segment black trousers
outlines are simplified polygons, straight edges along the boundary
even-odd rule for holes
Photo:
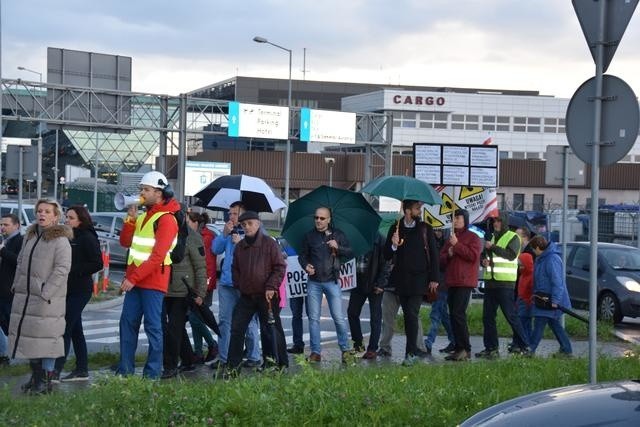
[[[465,350],[469,352],[471,351],[466,313],[469,304],[472,288],[466,287],[449,287],[448,292],[448,302],[449,312],[452,330],[455,340],[455,351]]]
[[[377,294],[373,292],[365,293],[357,288],[351,291],[347,312],[352,339],[354,343],[363,344],[363,337],[360,319],[362,308],[367,299],[369,300],[370,320],[370,324],[371,332],[367,349],[369,351],[377,351],[378,348],[382,322],[382,293]]]
[[[422,301],[422,295],[416,296],[399,296],[400,304],[402,308],[404,317],[406,341],[405,356],[416,355],[418,352],[417,342],[418,336],[418,332],[419,312]]]
[[[242,294],[234,308],[232,316],[230,341],[227,362],[230,368],[239,368],[242,361],[244,342],[248,324],[257,312],[259,318],[261,342],[263,361],[269,358],[274,359],[280,367],[288,367],[288,355],[286,351],[286,341],[280,317],[279,296],[274,296],[271,301],[271,307],[275,322],[271,326],[268,322],[268,304],[264,294],[256,295],[248,295]]]
[[[163,303],[162,323],[163,327],[163,369],[168,370],[177,369],[179,357],[181,358],[184,365],[191,365],[193,352],[186,331],[186,324],[189,306],[187,297],[165,297]]]

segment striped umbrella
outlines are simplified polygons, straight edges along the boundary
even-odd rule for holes
[[[242,201],[247,210],[252,210],[258,212],[272,212],[285,207],[285,203],[275,195],[273,191],[265,181],[256,177],[245,175],[228,175],[220,177],[208,184],[196,193],[194,197],[198,198],[196,205],[215,210],[224,210],[229,209],[230,205],[237,201]]]

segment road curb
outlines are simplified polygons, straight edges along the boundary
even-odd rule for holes
[[[124,299],[124,295],[122,295],[113,299],[101,302],[87,304],[84,311],[96,311],[104,309],[112,308],[122,304]]]
[[[640,345],[640,339],[639,341],[637,337],[631,335],[624,332],[619,331],[615,330],[614,333],[615,336],[622,340],[636,345]]]

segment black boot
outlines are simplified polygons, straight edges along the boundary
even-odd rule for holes
[[[25,393],[29,393],[33,387],[35,383],[38,371],[42,371],[41,365],[39,361],[31,361],[29,362],[32,373],[29,380],[25,383],[21,385],[21,390]],[[42,376],[41,372],[39,375]]]
[[[41,369],[41,374],[39,378],[37,378],[35,383],[31,390],[31,395],[43,394],[47,394],[51,393],[52,389],[52,378],[55,374],[55,371],[45,371]]]

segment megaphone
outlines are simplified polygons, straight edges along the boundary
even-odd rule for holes
[[[143,198],[139,195],[132,195],[121,192],[117,192],[114,198],[114,205],[117,210],[123,210],[129,206],[134,205],[139,205],[143,203]]]

